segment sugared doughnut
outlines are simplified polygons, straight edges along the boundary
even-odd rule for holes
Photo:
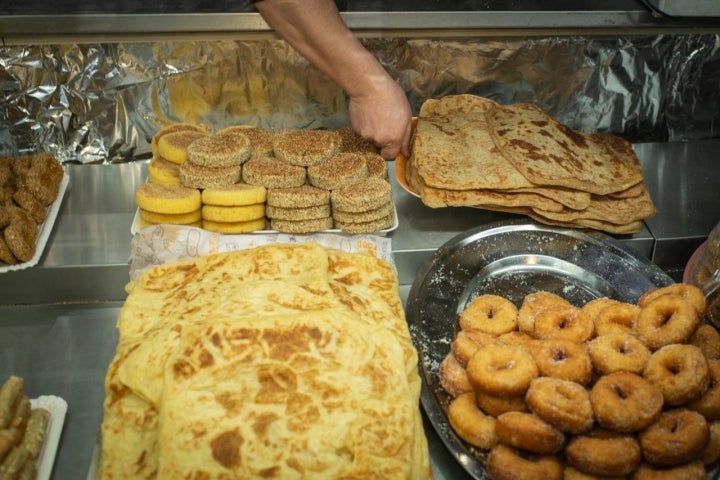
[[[549,377],[537,377],[531,384],[526,394],[526,401],[531,410],[541,418],[563,432],[574,434],[585,432],[592,427],[594,420],[593,411],[587,390],[581,385],[570,381]]]
[[[490,480],[509,480],[528,479],[559,480],[563,479],[563,466],[556,455],[541,455],[524,452],[502,444],[497,444],[490,452],[487,459],[486,468]]]
[[[636,305],[622,302],[617,303],[606,307],[600,311],[594,323],[597,336],[609,333],[624,333],[633,334],[637,316],[640,310]]]
[[[709,360],[720,359],[720,334],[715,327],[707,323],[701,322],[698,326],[693,334],[688,341],[688,343],[697,346]]]
[[[594,326],[592,321],[584,314],[580,308],[569,306],[571,307],[547,309],[537,314],[534,324],[534,336],[539,339],[560,338],[568,339],[579,343],[583,343],[593,337],[594,333]]]
[[[475,396],[473,392],[468,392],[456,397],[450,404],[448,410],[448,419],[453,430],[466,442],[479,448],[488,449],[497,443],[497,437],[495,432],[496,418],[486,414],[479,410],[475,402]]]
[[[688,464],[669,468],[656,467],[643,463],[636,471],[633,476],[633,480],[706,480],[707,474],[705,467],[701,461],[696,461]]]
[[[563,478],[565,480],[626,480],[627,476],[599,476],[595,475],[587,474],[576,469],[567,463],[564,467]]]
[[[663,287],[659,287],[646,291],[638,300],[638,305],[642,308],[661,296],[669,294],[674,295],[678,295],[686,299],[696,310],[699,316],[704,317],[707,305],[705,296],[701,289],[695,285],[683,283],[676,283],[671,285]]]
[[[525,395],[509,396],[494,396],[481,391],[476,391],[476,402],[479,408],[486,413],[495,417],[498,417],[503,414],[509,412],[528,412],[528,407],[525,401]]]
[[[499,442],[515,448],[540,454],[553,454],[559,452],[565,445],[565,434],[532,413],[520,412],[507,412],[497,417],[496,432]]]
[[[485,294],[479,296],[472,300],[468,306],[464,309],[460,316],[459,323],[462,330],[479,330],[494,335],[501,335],[507,333],[516,329],[517,323],[518,309],[512,302],[505,298],[497,295]]]
[[[451,344],[451,350],[457,361],[465,368],[469,361],[479,348],[489,345],[498,344],[499,342],[497,338],[484,332],[477,330],[459,330]]]
[[[601,297],[589,301],[581,307],[586,316],[595,322],[599,314],[602,310],[608,306],[620,303],[619,301],[608,297]]]
[[[652,354],[643,373],[643,377],[656,387],[662,394],[667,405],[675,406],[684,404],[698,397],[708,385],[710,380],[710,371],[706,360],[699,348],[686,344],[672,344],[661,348]]]
[[[622,434],[595,429],[587,434],[576,436],[570,439],[565,450],[567,461],[576,469],[587,474],[599,476],[622,476],[631,474],[639,466],[642,459],[641,449],[634,435]]]
[[[536,291],[525,296],[521,305],[518,311],[518,326],[519,330],[530,335],[534,335],[534,325],[537,314],[542,311],[550,308],[567,307],[572,305],[568,301],[556,294],[546,291]]]
[[[663,407],[663,398],[661,392],[650,383],[638,375],[630,372],[616,372],[611,374],[600,377],[592,387],[589,396],[595,418],[600,426],[611,431],[626,433],[638,431],[644,428],[656,420]]]
[[[683,296],[671,294],[665,294],[652,299],[641,308],[636,321],[636,331],[638,336],[650,350],[656,350],[663,346],[676,343],[682,343],[688,340],[694,332],[700,322],[700,317],[695,308]]]
[[[714,421],[709,423],[709,439],[704,451],[702,459],[703,463],[707,466],[712,464],[719,460],[720,460],[720,421]]]
[[[654,423],[649,426],[638,435],[644,458],[650,464],[664,467],[682,465],[700,459],[709,440],[710,432],[707,422],[702,415],[689,409],[680,408],[663,412]]]
[[[497,337],[500,342],[507,345],[512,345],[519,346],[525,348],[531,348],[536,341],[536,339],[528,334],[520,331],[512,331]]]
[[[598,373],[602,375],[612,373],[618,371],[626,371],[638,374],[642,374],[649,358],[651,353],[647,347],[638,339],[634,336],[626,333],[610,333],[598,336],[589,342],[589,351],[593,366]]]
[[[438,375],[441,386],[454,398],[464,393],[472,391],[472,387],[469,382],[465,370],[455,357],[451,352],[443,360],[439,368]]]
[[[470,360],[467,365],[467,375],[474,389],[498,396],[515,396],[524,393],[528,388],[530,384],[538,375],[538,369],[531,355],[526,351],[519,347],[498,344],[481,347]]]
[[[540,375],[559,378],[585,385],[590,382],[592,375],[592,363],[586,345],[562,338],[555,338],[538,342],[531,352],[536,363]]]
[[[710,380],[706,388],[701,395],[687,404],[687,408],[691,409],[700,413],[709,421],[713,421],[720,420],[720,360],[708,360],[708,367],[710,375]]]

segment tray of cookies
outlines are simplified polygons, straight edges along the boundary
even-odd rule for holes
[[[39,262],[50,236],[69,183],[69,177],[57,159],[49,154],[36,154],[17,157],[3,157],[0,161],[0,273],[33,267]]]
[[[153,138],[153,158],[148,167],[148,181],[137,188],[136,195],[137,211],[131,229],[133,235],[146,226],[158,224],[186,225],[224,234],[269,233],[305,234],[323,232],[355,234],[366,233],[384,234],[397,228],[398,223],[386,162],[371,145],[361,139],[348,127],[337,130],[286,130],[275,132],[255,127],[235,126],[210,133],[192,125],[174,124],[157,132]]]

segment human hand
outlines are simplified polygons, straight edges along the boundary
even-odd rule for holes
[[[386,159],[393,159],[400,153],[409,157],[410,144],[412,112],[405,92],[388,74],[372,76],[372,89],[350,97],[348,109],[352,127],[358,134],[374,143],[380,150],[380,155]]]

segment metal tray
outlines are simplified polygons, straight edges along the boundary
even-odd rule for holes
[[[457,318],[468,303],[481,293],[502,295],[519,306],[525,295],[543,289],[560,295],[579,307],[591,299],[605,296],[633,303],[648,289],[673,283],[672,279],[655,265],[632,252],[611,238],[600,234],[590,235],[578,230],[551,228],[536,224],[504,222],[475,228],[457,236],[439,248],[418,272],[408,295],[406,312],[411,334],[419,355],[419,367],[422,380],[421,402],[431,423],[450,452],[474,479],[485,479],[485,452],[471,447],[456,436],[447,419],[447,408],[450,398],[440,385],[437,377],[439,365],[448,353],[457,328]]]

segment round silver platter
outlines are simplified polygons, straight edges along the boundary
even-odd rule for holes
[[[422,383],[421,402],[431,423],[451,453],[474,479],[487,479],[484,467],[486,452],[471,447],[454,434],[447,420],[447,408],[450,398],[438,382],[438,367],[448,353],[457,328],[457,318],[468,303],[481,294],[496,294],[510,299],[519,307],[525,295],[540,290],[556,293],[578,307],[595,298],[606,297],[633,303],[649,288],[671,284],[673,280],[654,264],[629,250],[617,241],[601,234],[591,235],[577,230],[553,228],[532,224],[504,224],[485,225],[460,234],[439,248],[423,266],[415,278],[407,299],[406,313],[412,337],[419,354],[419,366]]]

